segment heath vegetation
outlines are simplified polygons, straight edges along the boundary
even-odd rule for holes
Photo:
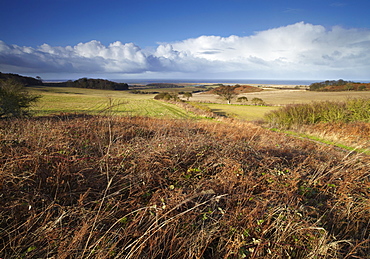
[[[223,121],[166,120],[153,118],[74,115],[1,120],[0,143],[1,174],[0,257],[5,258],[304,258],[365,258],[370,252],[370,174],[369,156],[346,152],[327,146],[273,132],[247,122]]]

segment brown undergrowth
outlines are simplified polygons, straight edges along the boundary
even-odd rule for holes
[[[0,258],[366,258],[370,253],[370,168],[368,156],[344,153],[328,147],[266,130],[252,124],[229,121],[213,122],[143,118],[80,116],[75,115],[43,118],[0,120],[0,208]]]

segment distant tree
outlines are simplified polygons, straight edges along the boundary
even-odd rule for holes
[[[0,81],[0,117],[18,117],[25,116],[30,114],[29,109],[40,97],[40,96],[33,95],[28,92],[22,84],[12,80]]]
[[[236,86],[225,85],[221,85],[223,86],[218,87],[213,90],[214,93],[220,96],[224,99],[227,100],[228,104],[230,104],[232,99],[238,95],[235,91]]]
[[[41,85],[42,83],[42,78],[40,76],[36,76],[36,78],[40,83]]]
[[[257,105],[265,105],[265,102],[260,98],[254,98],[251,100],[252,104]]]
[[[346,86],[346,90],[350,91],[355,89],[353,84],[352,83],[348,83]]]
[[[187,101],[189,101],[189,98],[193,96],[191,92],[185,92],[183,95],[184,98],[187,98]]]
[[[248,98],[244,96],[237,98],[237,102],[247,102],[248,100]]]
[[[155,96],[154,95],[154,99],[159,100],[172,100],[176,101],[179,100],[178,94],[177,93],[173,93],[164,92],[160,93]]]

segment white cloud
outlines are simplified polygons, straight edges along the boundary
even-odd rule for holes
[[[110,73],[121,74],[159,73],[165,77],[167,73],[181,73],[199,77],[212,74],[221,77],[235,76],[247,78],[299,78],[303,79],[320,78],[339,78],[368,79],[370,68],[370,29],[346,29],[339,27],[328,29],[322,26],[300,22],[299,23],[258,32],[251,36],[243,37],[233,35],[228,37],[212,36],[202,36],[172,43],[162,43],[154,50],[144,50],[132,43],[124,44],[118,41],[105,46],[100,42],[95,40],[85,43],[80,43],[74,46],[56,47],[44,44],[36,48],[8,45],[0,40],[0,71],[4,72],[25,73],[55,73],[106,74],[108,78]]]

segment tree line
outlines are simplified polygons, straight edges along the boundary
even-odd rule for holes
[[[340,79],[338,80],[328,80],[321,82],[313,83],[309,86],[309,90],[312,91],[365,91],[370,90],[370,84],[368,83],[362,83],[350,81],[342,80],[344,79]]]
[[[94,79],[83,78],[73,81],[67,81],[67,86],[71,87],[84,88],[95,89],[116,90],[128,90],[129,88],[128,84],[126,83],[119,83],[103,79]]]
[[[23,76],[16,74],[8,73],[4,73],[0,72],[0,81],[5,81],[10,80],[16,83],[17,83],[21,84],[25,86],[42,85],[42,81],[40,77],[35,77],[37,78]]]
[[[111,90],[128,90],[129,88],[128,84],[126,83],[119,83],[103,79],[95,79],[81,78],[75,81],[69,80],[65,82],[51,83],[44,83],[44,85],[49,86],[69,87],[80,88],[96,89]]]

